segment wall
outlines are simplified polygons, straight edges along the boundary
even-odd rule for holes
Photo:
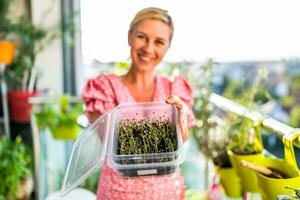
[[[61,94],[63,90],[63,81],[62,79],[63,75],[62,48],[62,44],[60,39],[58,39],[50,43],[52,44],[47,45],[43,52],[38,55],[36,59],[36,66],[40,71],[42,76],[39,80],[38,84],[38,88],[43,89],[49,89],[57,94]],[[37,25],[41,25],[46,27],[53,26],[59,23],[61,18],[60,19],[61,13],[61,6],[59,0],[31,0],[32,17],[33,23]]]

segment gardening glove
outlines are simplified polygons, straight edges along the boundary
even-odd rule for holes
[[[166,103],[174,105],[177,107],[179,116],[178,117],[178,123],[180,128],[183,141],[184,141],[187,139],[188,135],[188,108],[186,104],[177,96],[173,95],[172,95],[167,98]]]

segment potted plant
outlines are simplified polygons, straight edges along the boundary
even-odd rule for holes
[[[215,127],[216,127],[212,119],[214,115],[213,109],[213,105],[210,103],[209,99],[212,92],[213,83],[212,81],[212,77],[215,64],[213,59],[208,59],[200,66],[202,67],[197,68],[198,76],[194,77],[195,76],[188,77],[191,82],[193,83],[193,87],[196,89],[194,98],[195,102],[193,108],[193,109],[197,122],[196,126],[190,129],[191,135],[196,142],[199,150],[206,158],[205,166],[205,170],[204,175],[205,173],[204,182],[205,188],[208,189],[209,182],[208,179],[209,170],[208,161],[212,158],[211,147],[209,144],[211,140],[210,134]],[[198,78],[201,77],[201,79]]]
[[[4,74],[6,66],[12,63],[15,51],[15,46],[13,42],[8,39],[7,34],[11,28],[7,18],[8,9],[11,1],[9,0],[4,0],[0,2],[0,74],[2,89],[1,88],[2,98],[2,104],[5,105],[4,110],[5,108],[4,114],[6,119],[6,115],[8,115],[8,112],[6,104],[7,104],[7,100],[6,95],[7,91],[4,78],[5,80]]]
[[[6,20],[0,21],[4,23],[0,24],[3,28],[0,27],[0,35],[5,36],[9,36],[16,47],[15,57],[12,63],[5,71],[5,77],[9,92],[8,91],[8,96],[10,112],[10,117],[12,121],[22,123],[28,123],[30,120],[30,114],[32,106],[28,103],[28,99],[41,93],[41,91],[36,91],[36,86],[38,73],[34,66],[36,57],[44,48],[48,44],[61,35],[60,26],[56,25],[46,28],[41,25],[36,25],[32,23],[29,11],[25,10],[24,14],[17,19],[13,20],[8,17],[10,5],[13,1],[9,0],[1,1],[3,12],[3,18]],[[45,13],[45,18],[48,13]]]
[[[37,77],[37,73],[34,68],[34,64],[35,60],[37,54],[43,50],[45,44],[53,39],[55,36],[52,31],[33,25],[29,17],[28,16],[24,16],[19,19],[18,23],[14,24],[15,28],[13,32],[16,38],[15,42],[17,50],[15,58],[13,62],[5,72],[6,81],[10,90],[8,94],[10,109],[11,119],[16,122],[25,123],[30,122],[30,113],[32,106],[27,102],[30,97],[38,95],[40,92],[35,89],[35,86]]]
[[[6,137],[1,137],[0,140],[0,181],[1,179],[0,186],[0,200],[22,200],[29,199],[30,195],[32,191],[31,166],[31,157],[28,149],[22,142],[20,137],[17,137],[14,142],[9,141]]]
[[[231,162],[241,180],[241,184],[244,191],[254,192],[254,193],[259,191],[257,186],[255,174],[251,170],[241,167],[240,164],[241,160],[245,160],[249,162],[252,162],[259,159],[263,157],[262,149],[263,150],[261,139],[260,136],[259,127],[255,127],[251,120],[243,119],[245,120],[242,124],[240,129],[238,129],[238,136],[243,136],[236,141],[229,145],[227,152],[229,156]]]
[[[232,126],[231,130],[235,135],[235,140],[228,146],[227,151],[231,162],[241,180],[242,187],[244,191],[254,192],[258,192],[259,190],[257,186],[256,181],[255,173],[248,169],[244,168],[240,166],[240,161],[245,160],[251,162],[259,159],[263,157],[263,146],[261,137],[260,132],[260,121],[253,122],[245,117],[239,117],[235,116],[231,122]],[[259,71],[257,78],[254,81],[253,85],[245,91],[244,95],[241,99],[240,103],[250,109],[254,107],[255,98],[263,88],[263,81],[266,80],[267,74],[267,70],[263,69]]]
[[[12,20],[9,16],[9,12],[13,1],[7,0],[3,0],[0,4],[0,33],[0,40],[7,40],[6,43],[11,43],[10,47],[15,45],[17,50],[15,58],[16,59],[20,60],[19,55],[22,55],[18,52],[23,51],[28,54],[32,53],[31,49],[24,45],[20,45],[23,41],[20,32],[27,32],[21,28],[22,24],[25,21],[21,19],[19,24],[18,20]],[[23,105],[28,99],[20,99],[12,100],[13,96],[17,96],[13,94],[12,96],[10,92],[8,93],[9,99],[10,113],[12,121],[19,121],[23,122],[24,120],[24,117],[18,117],[17,113],[22,113],[20,114],[24,116],[25,112],[27,117],[25,120],[27,123],[29,120],[29,114],[28,109],[26,106],[22,106],[15,109],[14,104],[18,101],[17,106]],[[15,79],[18,79],[18,76],[22,76],[23,74],[27,74],[28,72],[24,73],[24,70],[19,70],[14,67],[16,60],[14,60],[13,65],[5,69],[5,78],[7,82],[9,87],[8,87],[10,91],[16,89],[16,84],[11,82]],[[12,63],[12,52],[9,56],[9,52],[3,53],[1,50],[1,56],[5,57],[5,59],[10,61],[7,65]],[[30,63],[30,59],[26,58],[26,63]],[[26,50],[21,50],[23,46]],[[28,103],[27,107],[31,107]],[[27,43],[32,41],[26,41]],[[25,68],[22,65],[21,68]],[[29,30],[27,27],[27,31]],[[14,74],[18,74],[17,76]],[[22,112],[19,111],[22,110]],[[13,48],[8,48],[11,49]]]
[[[45,104],[39,111],[35,111],[35,115],[36,119],[38,125],[41,130],[50,130],[52,134],[55,139],[70,140],[76,139],[78,135],[79,131],[79,126],[76,121],[78,117],[79,117],[83,110],[81,102],[73,103],[70,102],[70,96],[61,96],[58,105],[50,104]]]
[[[252,163],[255,165],[266,168],[277,173],[283,174],[281,177],[267,176],[265,174],[256,172],[257,182],[260,189],[260,193],[263,200],[274,199],[281,194],[292,195],[292,191],[285,188],[285,186],[290,186],[296,188],[300,188],[300,172],[298,168],[295,154],[294,149],[293,142],[297,140],[300,135],[300,130],[296,130],[283,136],[282,140],[284,145],[284,159],[273,157],[265,157]]]
[[[233,198],[238,198],[242,196],[242,190],[239,176],[238,176],[236,171],[233,167],[229,158],[228,154],[226,150],[227,146],[231,143],[234,137],[233,132],[229,129],[232,127],[228,124],[231,122],[227,117],[223,117],[221,122],[217,126],[210,134],[209,148],[211,152],[211,158],[215,166],[215,169],[220,179],[221,184],[226,196]]]
[[[210,102],[209,98],[213,91],[213,73],[215,65],[214,61],[211,59],[207,59],[196,72],[200,73],[195,77],[193,76],[188,78],[194,83],[195,93],[195,103],[193,108],[197,121],[197,125],[190,130],[191,135],[196,142],[199,150],[204,155],[206,159],[205,174],[208,174],[208,161],[212,160],[215,166],[215,169],[220,178],[220,182],[227,196],[232,197],[241,197],[241,191],[238,177],[233,169],[226,151],[226,147],[229,143],[231,139],[231,135],[226,123],[214,114],[213,106]],[[205,177],[205,187],[208,188],[208,177]],[[202,77],[200,80],[198,76]],[[228,180],[231,180],[230,184]]]

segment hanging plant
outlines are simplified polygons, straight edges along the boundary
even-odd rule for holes
[[[79,130],[79,126],[76,121],[78,117],[82,114],[83,109],[82,107],[82,103],[70,103],[70,96],[62,96],[59,101],[59,105],[49,104],[45,104],[41,110],[35,113],[37,123],[40,129],[43,130],[49,129],[51,132],[54,138],[59,139],[74,139],[77,137]]]
[[[262,144],[259,144],[260,140],[258,131],[259,125],[254,123],[253,121],[245,117],[234,116],[231,123],[232,125],[230,129],[234,134],[234,139],[230,147],[233,152],[239,155],[247,155],[259,153],[263,150]],[[250,110],[254,108],[256,101],[255,99],[262,99],[262,93],[265,98],[269,99],[271,98],[268,92],[264,89],[264,84],[267,80],[268,72],[266,69],[260,69],[258,74],[251,87],[245,89],[242,97],[237,97],[234,100],[243,105]]]

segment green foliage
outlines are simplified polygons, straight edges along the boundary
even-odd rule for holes
[[[230,99],[235,100],[237,100],[242,96],[246,89],[245,84],[243,81],[235,81],[227,80],[227,85],[224,92],[223,91],[223,96]]]
[[[49,42],[50,38],[50,33],[46,29],[33,25],[31,21],[28,17],[24,16],[19,19],[18,23],[13,25],[15,29],[10,33],[13,34],[17,37],[17,41],[14,42],[16,46],[16,55],[11,66],[8,67],[5,72],[6,80],[11,89],[16,89],[18,90],[27,89],[29,79],[29,75],[34,65],[35,60],[37,53],[43,50],[44,44],[43,42]]]
[[[8,35],[14,28],[14,26],[13,26],[8,18],[9,10],[11,6],[11,2],[12,4],[14,0],[1,0],[0,3],[0,40],[6,40]]]
[[[213,106],[210,102],[210,97],[213,91],[213,74],[216,63],[212,59],[208,59],[201,66],[198,70],[199,74],[195,77],[190,79],[193,81],[193,85],[195,89],[195,96],[194,98],[195,102],[193,108],[194,113],[197,120],[197,125],[190,129],[190,134],[194,137],[198,147],[201,152],[208,158],[213,160],[216,165],[224,167],[228,167],[231,165],[228,157],[226,151],[226,147],[231,140],[231,134],[226,123],[218,124],[215,122],[218,120],[214,113]]]
[[[38,125],[41,130],[49,129],[53,132],[56,128],[61,126],[63,125],[71,127],[73,126],[77,126],[77,122],[76,121],[77,117],[81,114],[83,110],[82,103],[71,103],[70,101],[70,97],[68,96],[62,96],[59,101],[59,105],[49,104],[45,104],[42,110],[35,112],[36,120]]]
[[[117,132],[118,138],[118,154],[121,155],[144,154],[158,153],[169,152],[174,152],[177,148],[177,137],[172,127],[171,123],[167,120],[160,121],[156,120],[148,120],[146,119],[142,120],[120,121]]]
[[[175,63],[171,63],[169,67],[164,69],[164,73],[169,76],[173,77],[179,74],[183,75],[189,80],[192,85],[193,89],[194,99],[193,111],[195,115],[197,122],[196,126],[189,129],[190,135],[195,139],[198,148],[206,157],[215,161],[215,163],[221,166],[231,166],[226,152],[226,147],[231,140],[231,134],[228,130],[228,128],[224,122],[221,126],[216,124],[216,117],[214,113],[213,106],[210,102],[209,98],[213,91],[213,75],[215,68],[217,65],[212,58],[206,60],[200,65],[187,62]]]
[[[256,78],[252,84],[249,84],[244,81],[232,81],[228,80],[227,82],[228,82],[226,87],[223,93],[223,96],[249,108],[254,108],[252,107],[256,105],[265,103],[272,98],[268,91],[266,90],[265,86],[266,80],[267,82],[268,71],[265,69],[260,69]]]
[[[290,113],[290,122],[291,126],[298,128],[300,128],[300,105],[297,105],[293,107]]]
[[[262,144],[259,144],[260,139],[257,136],[256,131],[260,131],[255,129],[255,123],[245,117],[230,116],[231,120],[231,126],[230,131],[235,134],[235,139],[231,145],[233,151],[238,154],[252,154],[257,153],[262,151]],[[258,71],[258,75],[254,81],[254,83],[243,92],[241,96],[237,96],[232,99],[242,105],[243,105],[249,109],[253,109],[255,105],[255,98],[260,90],[264,90],[264,84],[267,79],[268,73],[266,69],[262,69]],[[269,94],[266,92],[264,93],[267,94],[267,98],[270,98]],[[233,114],[228,114],[231,115]]]
[[[61,29],[60,24],[55,25],[47,28],[41,25],[37,25],[33,24],[30,18],[30,14],[26,10],[24,15],[14,21],[8,17],[9,12],[9,8],[11,7],[12,0],[1,0],[0,5],[0,39],[5,40],[10,40],[15,44],[16,48],[15,57],[12,64],[7,69],[6,67],[5,76],[9,89],[20,90],[27,90],[30,78],[37,54],[43,51],[44,47],[49,44],[55,39],[61,36],[64,36],[71,31],[75,32],[74,31],[74,23],[67,23],[64,32]],[[44,19],[49,14],[52,9],[49,9],[48,12],[43,15]]]
[[[291,88],[294,90],[299,90],[300,88],[300,75],[295,75],[291,77]]]
[[[1,137],[0,140],[0,195],[0,199],[7,199],[6,197],[9,195],[15,197],[17,193],[20,184],[22,180],[28,177],[31,173],[31,158],[30,153],[28,149],[22,142],[20,137],[17,137],[15,141],[11,143],[6,137]]]
[[[300,188],[294,188],[290,186],[286,186],[285,188],[287,189],[294,190],[295,194],[296,195],[278,195],[277,199],[280,200],[297,200],[297,199],[299,200],[300,198]]]
[[[255,126],[253,121],[245,117],[233,115],[232,113],[227,114],[232,116],[229,117],[231,118],[229,131],[230,131],[232,135],[232,139],[230,145],[232,149],[236,154],[243,155],[254,154],[260,152],[262,150],[260,145],[256,146],[254,143],[256,135],[255,130]]]
[[[212,59],[208,59],[199,69],[201,78],[198,77],[195,88],[199,88],[198,94],[194,96],[195,102],[193,109],[195,116],[197,120],[197,124],[196,127],[192,128],[191,131],[192,136],[195,137],[198,147],[205,156],[211,158],[213,157],[211,149],[214,146],[211,146],[210,132],[211,128],[215,128],[215,124],[212,119],[213,117],[213,106],[210,102],[209,99],[212,92],[212,80],[214,63]]]

